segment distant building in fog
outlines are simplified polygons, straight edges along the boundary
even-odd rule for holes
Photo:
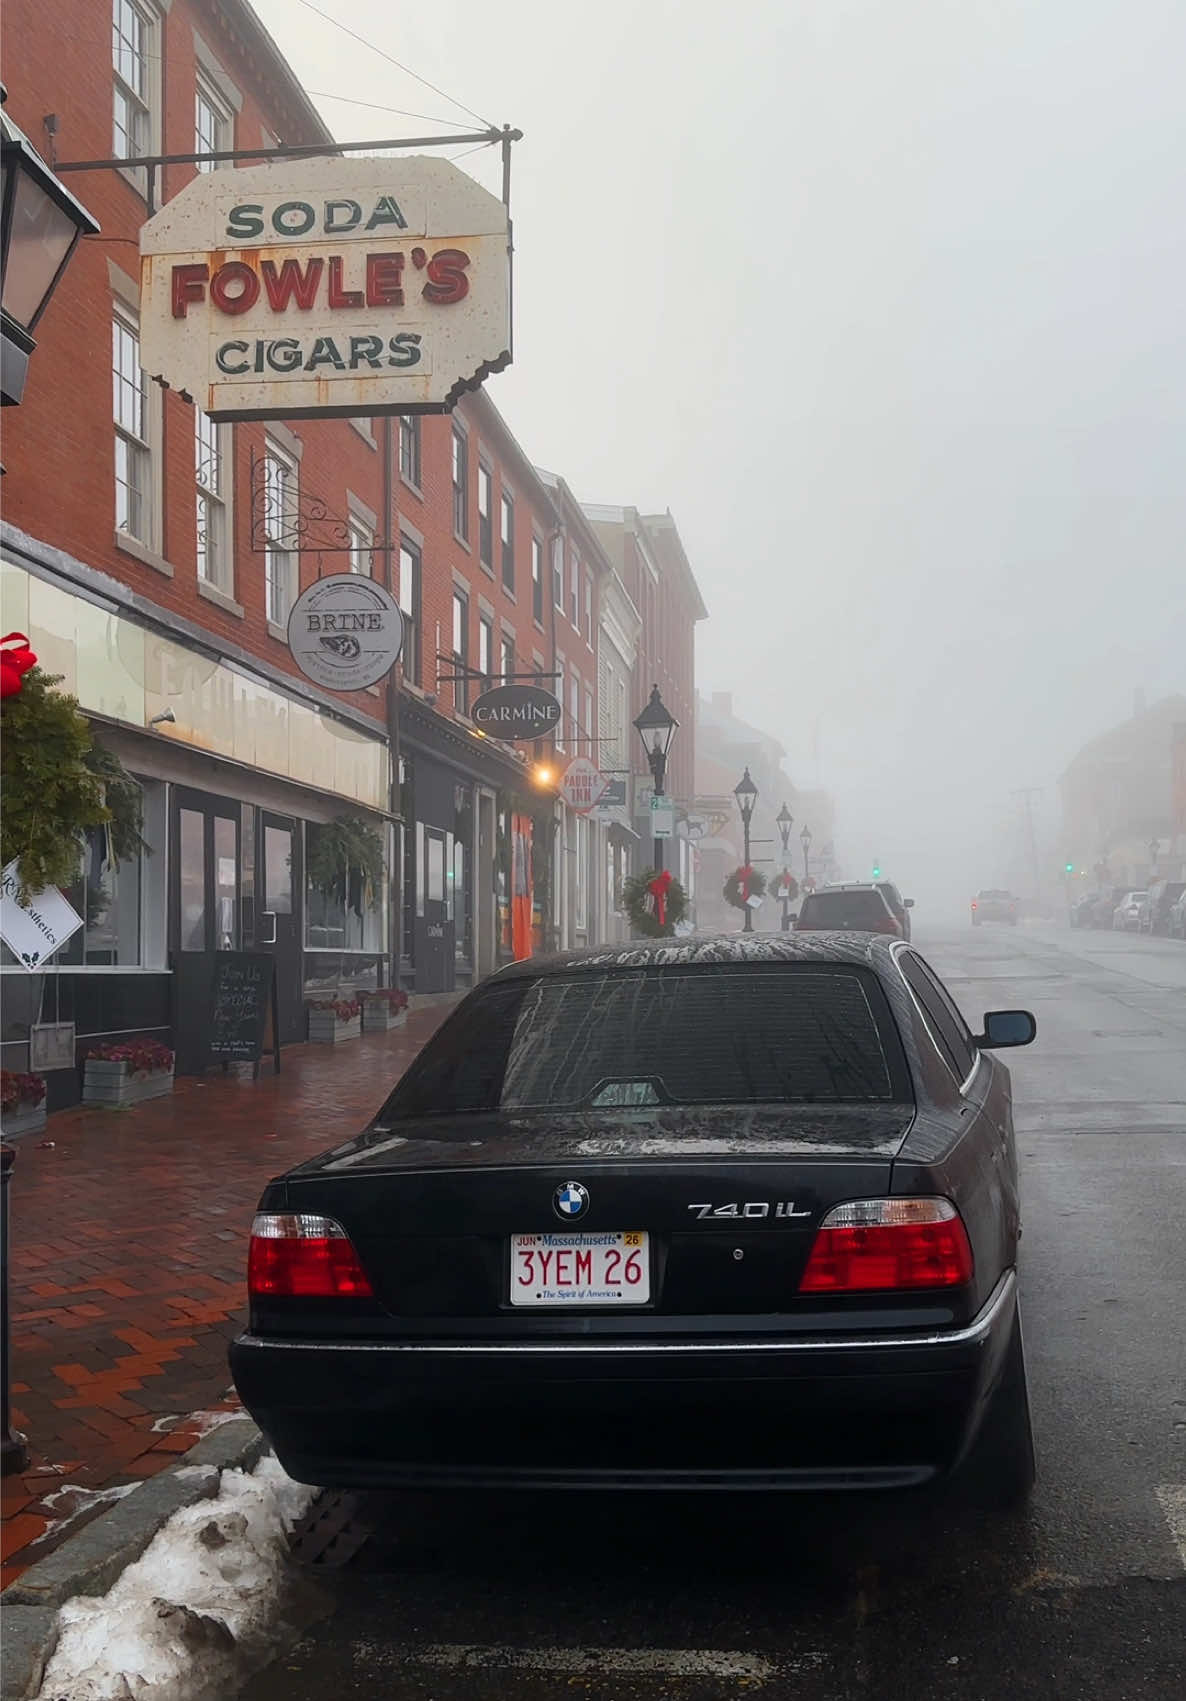
[[[1073,758],[1060,780],[1065,856],[1104,884],[1143,884],[1156,875],[1181,877],[1186,867],[1186,695],[1165,697],[1146,709],[1142,695],[1138,695],[1133,716],[1086,744]]]

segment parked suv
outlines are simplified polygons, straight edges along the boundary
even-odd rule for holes
[[[1005,889],[982,889],[971,903],[971,918],[973,926],[978,926],[987,921],[996,921],[1011,925],[1017,925],[1018,913],[1017,899]]]
[[[1126,893],[1113,911],[1112,929],[1123,931],[1140,931],[1142,908],[1149,895],[1146,890],[1134,890]]]
[[[1178,880],[1160,880],[1150,886],[1147,908],[1142,918],[1142,930],[1155,934],[1165,935],[1169,933],[1170,915],[1175,905],[1186,891],[1186,882]]]
[[[896,885],[891,882],[876,882],[877,887],[888,903],[902,930],[902,937],[908,941],[911,937],[911,924],[909,912],[914,906],[914,899],[904,899]]]
[[[894,914],[888,899],[877,884],[835,884],[804,897],[795,931],[822,931],[833,930],[875,932],[903,938],[903,927]]]
[[[1186,889],[1170,909],[1168,917],[1168,932],[1171,937],[1186,939]]]

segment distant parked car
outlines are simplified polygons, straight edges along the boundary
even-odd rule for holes
[[[1125,887],[1113,887],[1110,892],[1101,894],[1094,908],[1090,925],[1098,929],[1112,928],[1115,909],[1127,892]]]
[[[1170,937],[1186,939],[1186,889],[1170,909],[1167,920],[1167,930]]]
[[[885,934],[900,938],[904,937],[902,925],[894,914],[888,898],[878,885],[864,883],[848,883],[834,885],[805,895],[794,931],[860,931]]]
[[[1126,893],[1113,911],[1112,926],[1115,931],[1140,931],[1142,906],[1149,896],[1146,890],[1135,890]]]
[[[902,929],[902,937],[909,941],[911,937],[911,921],[909,912],[914,906],[914,899],[904,899],[895,884],[891,882],[877,882],[878,888],[889,904]]]
[[[1088,928],[1092,926],[1095,909],[1100,902],[1100,893],[1090,893],[1080,897],[1071,904],[1069,915],[1070,925],[1075,928]]]
[[[1001,889],[982,889],[971,902],[971,920],[974,927],[986,921],[994,921],[1016,926],[1018,917],[1018,901],[1009,891]]]
[[[1147,904],[1142,917],[1142,930],[1154,934],[1165,935],[1169,933],[1169,922],[1171,911],[1186,891],[1186,881],[1174,880],[1160,880],[1150,886]]]

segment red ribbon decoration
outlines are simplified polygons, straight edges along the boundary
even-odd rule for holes
[[[750,895],[750,883],[755,870],[749,865],[745,865],[739,870],[740,892],[743,904],[747,903]]]
[[[20,694],[22,676],[37,664],[37,657],[29,646],[29,640],[25,634],[14,631],[0,639],[0,699]]]
[[[670,871],[665,870],[648,884],[647,890],[655,899],[657,921],[660,927],[666,926],[666,900],[669,889],[673,881],[673,877]]]

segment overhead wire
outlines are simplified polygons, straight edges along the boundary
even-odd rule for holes
[[[356,106],[393,115],[404,116],[427,122],[443,124],[455,124],[457,120],[437,115],[429,115],[404,109],[393,108],[385,104],[372,102],[345,95],[310,89],[304,90],[311,98],[326,99],[348,103]]]
[[[495,128],[491,121],[425,78],[382,48],[359,34],[342,21],[309,0],[298,0],[301,5],[348,35],[362,46],[373,52],[452,104],[489,129]]]

